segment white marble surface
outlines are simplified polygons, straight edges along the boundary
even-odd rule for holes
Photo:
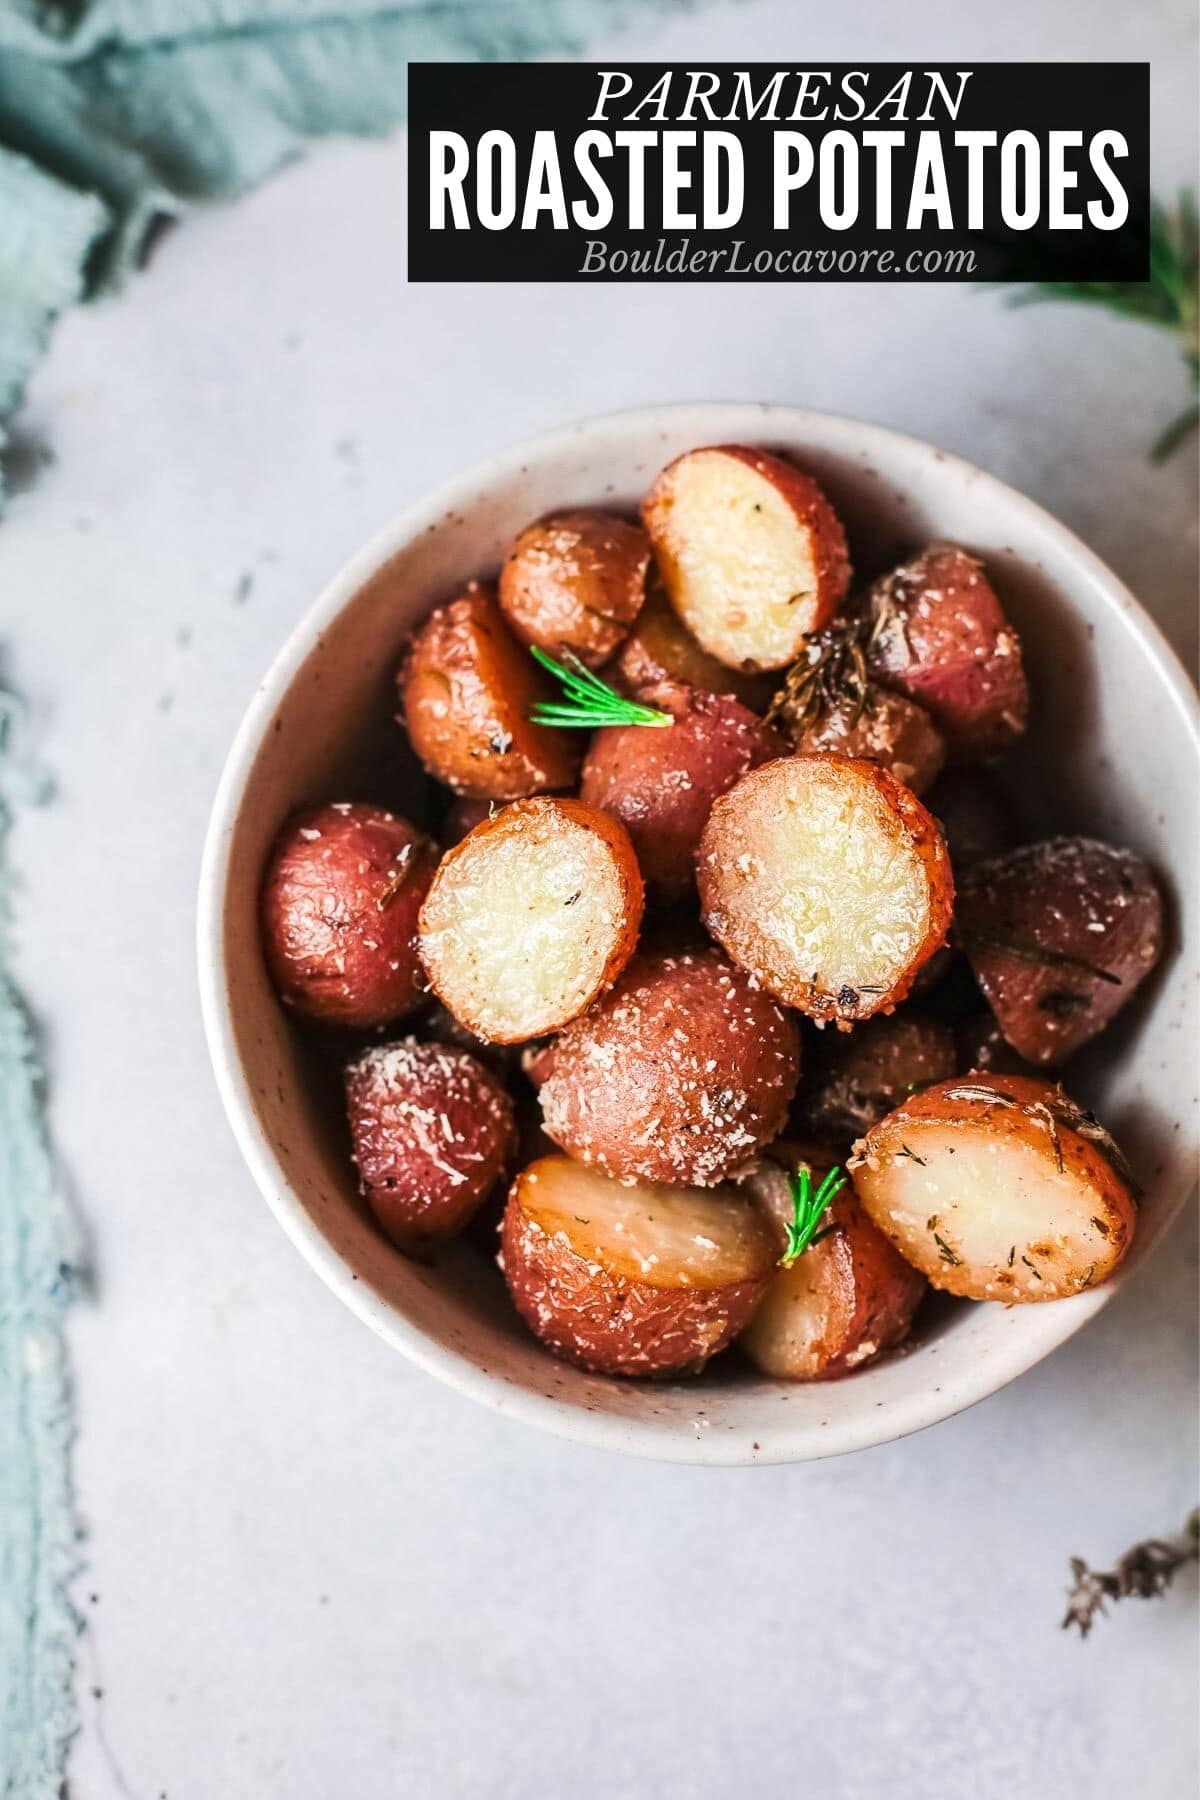
[[[23,425],[56,455],[0,528],[0,633],[61,786],[57,804],[20,824],[22,981],[47,1030],[56,1136],[94,1246],[95,1290],[72,1319],[81,1422],[76,1464],[88,1562],[80,1583],[83,1728],[72,1763],[72,1800],[330,1800],[803,1795],[838,1800],[1186,1794],[1195,1765],[1195,1589],[1119,1611],[1084,1645],[1056,1629],[1068,1552],[1106,1560],[1139,1534],[1173,1528],[1195,1500],[1195,1223],[1186,1220],[1099,1322],[1015,1387],[923,1436],[829,1465],[716,1473],[622,1462],[546,1439],[481,1411],[413,1371],[355,1322],[291,1252],[243,1170],[218,1107],[201,1038],[193,972],[193,893],[205,814],[228,739],[259,674],[314,589],[390,511],[462,463],[517,435],[590,410],[660,398],[766,397],[866,415],[938,441],[1014,481],[1074,524],[1138,590],[1187,654],[1194,648],[1195,450],[1152,472],[1143,448],[1181,398],[1176,357],[1154,334],[1065,310],[1008,313],[996,295],[957,287],[413,288],[403,286],[403,144],[330,147],[241,206],[196,220],[170,238],[127,296],[65,322],[33,390]],[[1192,169],[1193,10],[1186,4],[977,7],[851,3],[815,20],[778,1],[715,11],[623,39],[625,56],[697,58],[1153,57],[1157,190],[1168,191]]]

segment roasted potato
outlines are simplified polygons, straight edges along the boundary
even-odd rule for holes
[[[769,992],[820,1022],[848,1023],[890,1010],[906,996],[918,971],[946,938],[954,897],[949,858],[936,823],[909,789],[876,764],[826,752],[779,759],[752,771],[715,802],[702,836],[698,859],[698,883],[705,925],[733,959]]]
[[[850,568],[845,536],[837,515],[813,479],[779,456],[744,446],[718,446],[691,451],[675,460],[659,476],[643,504],[643,515],[670,602],[703,648],[733,668],[752,671],[782,668],[795,659],[805,635],[828,623],[849,588]]]
[[[862,622],[852,618],[809,634],[770,703],[766,716],[787,735],[792,747],[801,752],[828,750],[882,765],[915,792],[922,793],[940,774],[946,758],[945,742],[929,715],[917,704],[869,679],[866,668]]]
[[[696,850],[713,801],[747,771],[783,752],[783,739],[737,701],[676,683],[665,683],[640,691],[638,698],[649,706],[672,715],[671,727],[611,726],[595,732],[583,766],[579,797],[621,820],[630,834],[649,894],[664,905],[683,899],[694,887]]]
[[[765,1374],[788,1380],[827,1379],[844,1375],[904,1341],[927,1285],[923,1277],[908,1265],[868,1217],[850,1187],[838,1194],[824,1214],[818,1236],[790,1267],[777,1267],[764,1297],[736,1342]],[[777,1142],[745,1185],[776,1226],[781,1251],[786,1241],[782,1227],[793,1213],[789,1179],[806,1161],[816,1184],[835,1160],[790,1154],[780,1166],[789,1147]]]
[[[558,1036],[547,1067],[538,1068],[544,1124],[548,1135],[573,1158],[600,1166],[619,1178],[709,1187],[725,1181],[779,1132],[786,1118],[799,1071],[800,1047],[796,1025],[777,1004],[713,949],[693,954],[637,956],[613,991]]]
[[[299,812],[287,822],[274,847],[261,894],[262,935],[268,968],[283,1002],[309,1017],[342,1026],[369,1027],[389,1022],[413,1012],[426,997],[427,986],[417,952],[417,917],[433,875],[437,852],[429,840],[408,822],[379,807],[354,803],[336,803]]]
[[[1161,955],[1164,931],[1162,898],[1147,863],[1134,854],[1089,838],[1061,837],[1034,844],[976,866],[962,882],[955,931],[1007,1042],[1031,1064],[1059,1065],[1097,1034],[1131,997]]]
[[[498,586],[499,605],[515,635],[525,645],[536,645],[558,658],[569,651],[590,668],[598,668],[616,652],[641,609],[650,559],[649,539],[639,526],[593,508],[552,514],[528,526],[517,538],[502,566]]]
[[[777,1255],[771,1231],[751,1199],[732,1188],[713,1191],[642,1183],[626,1184],[562,1156],[548,1156],[525,1168],[511,1189],[503,1221],[501,1265],[516,1307],[530,1329],[555,1354],[590,1371],[627,1376],[653,1376],[699,1371],[746,1322],[764,1292]]]
[[[870,625],[867,654],[871,671],[879,681],[920,704],[932,716],[946,740],[952,760],[963,761],[994,756],[1010,748],[1026,729],[1029,701],[1020,643],[979,561],[954,544],[935,543],[873,585],[866,602]]]
[[[977,1073],[924,1089],[891,1113],[856,1144],[849,1166],[858,1196],[878,1227],[934,1286],[961,1297],[1015,1302],[1059,1299],[1099,1284],[1111,1274],[1132,1242],[1136,1217],[1135,1184],[1109,1135],[1056,1086],[1039,1079]]]
[[[531,723],[529,715],[534,704],[558,697],[551,681],[511,634],[491,593],[473,583],[459,598],[435,611],[416,635],[398,677],[403,716],[414,750],[429,773],[460,795],[485,800],[505,801],[574,785],[579,755],[567,732]]]
[[[820,710],[806,726],[796,722],[788,731],[793,748],[802,752],[827,750],[879,764],[915,793],[923,794],[942,770],[946,753],[944,739],[923,708],[872,683],[862,707],[851,701]]]
[[[383,1230],[403,1250],[420,1253],[460,1232],[510,1165],[516,1142],[512,1103],[498,1079],[466,1051],[410,1038],[372,1048],[347,1067],[345,1082],[349,1122],[362,1193]]]
[[[798,1128],[817,1137],[846,1143],[860,1136],[915,1090],[955,1075],[960,1067],[954,1035],[946,1024],[912,1011],[877,1017],[855,1027],[851,1034],[825,1034],[818,1049],[809,1058],[805,1080],[798,1094],[793,1116]]]
[[[616,657],[605,672],[607,679],[623,691],[632,694],[663,681],[677,681],[708,692],[731,695],[754,712],[763,713],[772,698],[775,678],[768,674],[753,674],[730,668],[703,649],[671,606],[658,582],[650,579],[645,603]]]
[[[479,825],[443,858],[420,913],[420,953],[434,991],[461,1024],[481,1038],[496,1043],[520,1042],[559,1030],[617,978],[635,948],[644,905],[643,885],[634,850],[624,826],[605,813],[574,800],[542,797],[514,803]]]

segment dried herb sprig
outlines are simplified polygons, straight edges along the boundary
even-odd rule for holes
[[[814,1192],[811,1170],[803,1164],[787,1178],[793,1205],[793,1219],[786,1224],[787,1242],[785,1251],[780,1260],[780,1267],[789,1268],[812,1245],[828,1234],[834,1227],[818,1232],[817,1228],[823,1215],[846,1184],[847,1176],[836,1166],[828,1171]]]
[[[776,693],[765,716],[768,723],[780,720],[801,735],[824,713],[844,705],[851,709],[850,729],[858,723],[864,709],[871,703],[866,654],[867,632],[865,621],[853,618],[805,635],[798,655],[785,674],[783,687]]]
[[[1173,214],[1158,206],[1152,208],[1149,236],[1151,274],[1147,282],[1037,282],[1014,295],[1010,304],[1023,305],[1047,301],[1068,301],[1103,307],[1113,313],[1169,330],[1179,341],[1194,397],[1159,436],[1150,453],[1152,461],[1163,462],[1200,424],[1200,226],[1194,194],[1184,189]]]
[[[529,715],[531,723],[568,728],[596,729],[607,726],[633,726],[664,727],[675,723],[670,713],[642,705],[621,694],[586,666],[572,652],[564,652],[564,662],[557,661],[535,645],[531,650],[533,658],[560,683],[564,691],[563,700],[534,703]]]
[[[1200,1558],[1200,1509],[1193,1510],[1180,1537],[1174,1540],[1148,1539],[1130,1548],[1110,1571],[1093,1571],[1083,1559],[1074,1556],[1069,1560],[1073,1581],[1061,1626],[1064,1630],[1076,1625],[1085,1639],[1097,1617],[1105,1615],[1107,1602],[1133,1597],[1152,1598],[1162,1595],[1185,1565]]]

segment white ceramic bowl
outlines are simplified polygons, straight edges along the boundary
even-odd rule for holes
[[[1035,827],[1091,830],[1150,856],[1171,894],[1171,943],[1162,968],[1071,1078],[1071,1088],[1111,1125],[1147,1186],[1139,1231],[1125,1273],[1145,1256],[1194,1185],[1197,898],[1197,778],[1200,755],[1192,688],[1155,626],[1113,574],[1059,522],[990,475],[914,439],[847,419],[770,406],[718,404],[647,409],[586,421],[500,453],[400,514],[336,577],[297,626],[258,689],[231,751],[213,809],[200,882],[199,963],[206,1030],[222,1098],[246,1162],[284,1229],[320,1275],[381,1336],[428,1371],[496,1409],[576,1440],[658,1459],[717,1464],[797,1461],[854,1450],[910,1433],[968,1407],[1038,1362],[1107,1304],[1118,1283],[1051,1305],[948,1307],[911,1351],[832,1384],[790,1385],[760,1377],[728,1356],[699,1378],[657,1385],[590,1376],[552,1360],[517,1321],[497,1273],[469,1248],[454,1247],[434,1269],[404,1259],[381,1238],[360,1207],[330,1099],[267,984],[259,947],[256,898],[265,858],[278,826],[297,804],[332,797],[383,798],[403,813],[420,785],[393,726],[394,673],[406,635],[459,582],[493,569],[517,528],[549,508],[585,504],[633,506],[661,465],[689,447],[731,440],[784,448],[818,476],[843,516],[860,570],[882,567],[935,534],[959,541],[983,555],[1023,637],[1035,699],[1035,727],[1013,768]]]

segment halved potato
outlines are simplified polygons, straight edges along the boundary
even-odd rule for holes
[[[643,504],[643,513],[670,601],[700,644],[718,659],[744,671],[781,668],[794,659],[806,634],[826,624],[848,590],[850,568],[845,536],[837,515],[813,479],[779,456],[746,446],[718,446],[690,451],[673,462],[659,476]]]
[[[635,948],[644,905],[643,883],[626,828],[606,814],[571,799],[538,797],[513,804],[477,826],[443,858],[420,913],[420,954],[434,991],[459,1022],[478,1036],[496,1043],[519,1042],[559,1030],[617,978]]]
[[[820,1022],[850,1022],[892,1009],[908,993],[919,970],[946,938],[954,899],[949,857],[935,821],[908,788],[877,764],[826,752],[779,759],[750,772],[714,804],[698,852],[698,882],[705,925],[733,959],[773,995]]]
[[[1034,1302],[1063,1298],[1096,1286],[1110,1275],[1131,1245],[1137,1206],[1132,1177],[1111,1137],[1055,1085],[1033,1078],[976,1072],[923,1090],[887,1116],[856,1144],[849,1166],[862,1205],[903,1256],[937,1287],[964,1298]]]
[[[590,1371],[645,1377],[698,1370],[744,1325],[763,1294],[777,1254],[771,1230],[750,1198],[733,1189],[703,1190],[642,1183],[626,1184],[562,1156],[536,1160],[518,1176],[510,1192],[503,1224],[501,1266],[518,1311],[535,1335],[554,1353]]]
[[[558,697],[554,685],[512,635],[491,593],[473,582],[454,602],[438,608],[418,631],[397,677],[405,723],[414,750],[428,772],[463,797],[502,801],[572,786],[580,752],[567,732],[530,722],[533,704]]]
[[[907,1263],[871,1221],[849,1187],[838,1194],[824,1215],[818,1237],[789,1268],[776,1268],[764,1298],[736,1342],[764,1373],[783,1380],[828,1379],[848,1373],[906,1339],[927,1282]],[[781,1167],[786,1145],[776,1144],[746,1185],[773,1220],[784,1222],[792,1215],[788,1175],[806,1162],[815,1184],[826,1174],[836,1158],[794,1157]]]
[[[651,549],[645,532],[638,526],[596,509],[578,509],[550,515],[528,526],[518,537],[502,565],[498,587],[499,604],[516,636],[526,645],[536,645],[558,658],[569,651],[589,667],[596,669],[616,651],[642,607]]]

